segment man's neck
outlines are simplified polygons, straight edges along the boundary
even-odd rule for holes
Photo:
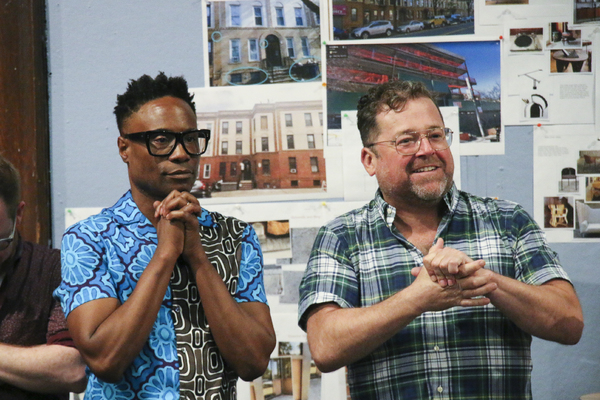
[[[144,216],[155,226],[158,220],[154,215],[155,211],[153,203],[157,200],[142,192],[133,186],[131,188],[131,192],[133,200]]]
[[[442,218],[442,211],[444,204],[443,199],[435,203],[424,203],[426,202],[417,203],[392,205],[396,208],[396,214],[394,220],[394,225],[404,237],[419,249],[423,254],[427,254],[434,241],[437,230]]]

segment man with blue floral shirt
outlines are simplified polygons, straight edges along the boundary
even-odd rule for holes
[[[300,289],[299,324],[306,331],[312,356],[321,371],[328,372],[347,365],[351,397],[358,399],[438,399],[442,400],[491,399],[531,399],[531,335],[569,345],[577,343],[583,332],[583,315],[576,294],[554,251],[550,249],[540,228],[520,206],[512,202],[479,197],[458,190],[453,183],[454,164],[450,148],[452,132],[446,127],[432,95],[422,83],[394,81],[372,88],[358,103],[358,125],[364,147],[360,155],[366,171],[377,178],[379,189],[371,202],[330,222],[319,230]]]
[[[265,295],[262,274],[262,253],[255,233],[249,224],[205,210],[189,192],[197,176],[200,156],[207,148],[210,132],[197,129],[195,106],[183,77],[167,77],[161,72],[155,79],[146,75],[130,82],[126,93],[118,96],[115,111],[119,130],[118,147],[121,158],[127,165],[131,189],[113,206],[69,228],[62,239],[62,283],[55,293],[61,300],[74,341],[89,368],[89,381],[85,399],[235,399],[237,376],[249,381],[263,374],[275,344],[275,336]]]

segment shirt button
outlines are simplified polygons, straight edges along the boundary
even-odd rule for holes
[[[434,345],[434,350],[437,351],[439,351],[439,347],[436,345],[435,347]]]
[[[437,389],[438,392],[441,393],[443,392],[443,389],[440,385]]]
[[[180,311],[180,306],[178,305],[177,304],[174,308],[175,311],[178,312]]]

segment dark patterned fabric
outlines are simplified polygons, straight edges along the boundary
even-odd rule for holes
[[[171,283],[165,294],[153,328],[145,345],[119,382],[111,383],[103,382],[88,370],[88,383],[85,399],[180,399],[180,377],[197,382],[191,390],[195,393],[206,388],[202,358],[196,358],[196,352],[210,362],[209,374],[218,369],[220,355],[213,345],[198,297],[198,292],[184,265],[176,265]],[[154,255],[157,243],[157,231],[139,209],[131,197],[131,192],[127,192],[114,206],[74,225],[64,233],[62,245],[62,281],[54,296],[60,298],[66,315],[80,305],[97,299],[111,297],[124,303],[132,293],[145,268]],[[237,302],[258,301],[266,303],[262,273],[262,255],[256,234],[250,225],[203,209],[199,221],[203,244],[207,243],[213,264],[224,279],[233,297]],[[223,370],[225,385],[228,391],[234,378]],[[211,244],[212,237],[220,238],[222,254]],[[193,356],[196,363],[195,372],[190,371]],[[228,230],[224,232],[221,221],[225,221]],[[197,399],[215,398],[196,395]],[[176,286],[178,291],[176,299],[173,293]],[[189,345],[192,349],[180,350]],[[209,381],[214,382],[213,376],[209,376]],[[220,239],[212,239],[215,243]]]
[[[60,282],[60,251],[52,249],[19,239],[17,250],[12,260],[7,260],[4,266],[8,269],[0,287],[0,343],[23,346],[32,346],[44,344],[58,344],[73,345],[72,340],[68,332],[64,315],[59,302],[53,299],[52,293]],[[68,393],[60,395],[39,394],[26,391],[0,382],[0,400],[68,399]]]

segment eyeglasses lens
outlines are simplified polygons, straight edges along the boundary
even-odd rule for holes
[[[178,135],[166,132],[158,132],[150,135],[148,139],[149,147],[150,145],[151,154],[159,156],[171,154],[177,144],[177,136]],[[191,131],[182,135],[181,141],[187,152],[193,155],[200,155],[205,151],[207,142],[206,138],[200,135],[200,131]]]

